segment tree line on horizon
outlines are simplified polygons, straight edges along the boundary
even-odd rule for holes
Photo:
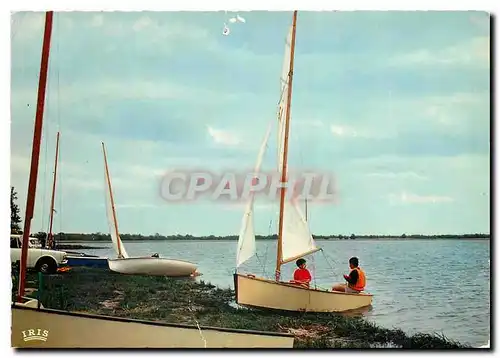
[[[420,234],[404,234],[398,235],[357,235],[353,234],[349,235],[313,235],[314,240],[349,240],[369,238],[377,239],[378,238],[389,238],[412,239],[426,238],[439,239],[451,239],[456,238],[465,239],[470,238],[474,239],[485,238],[490,238],[490,234],[485,234],[479,233],[458,235],[454,234],[426,235]],[[160,240],[238,240],[238,235],[215,236],[217,235],[195,236],[188,234],[182,235],[178,234],[165,236],[158,233],[153,235],[133,234],[119,234],[122,241]],[[54,234],[55,241],[111,241],[110,235],[98,232],[96,233],[61,233]],[[22,234],[21,225],[20,209],[15,201],[18,199],[16,189],[11,186],[11,234]],[[256,240],[277,240],[277,234],[271,235],[256,235]],[[48,236],[46,232],[37,232],[34,236],[40,239],[44,239]]]
[[[435,239],[472,239],[489,238],[491,235],[475,233],[477,234],[451,235],[422,235],[418,234],[412,235],[353,235],[313,235],[314,240],[345,240],[389,238],[408,239],[419,239],[426,238]],[[153,235],[131,234],[120,234],[121,241],[150,241],[181,240],[211,240],[215,241],[219,240],[223,241],[234,240],[238,240],[238,235],[215,236],[217,235],[195,236],[188,234],[182,235],[178,234],[174,235],[161,235],[157,233]],[[111,241],[110,234],[99,233],[62,233],[54,234],[55,240],[59,242],[64,241]],[[256,235],[256,240],[277,240],[277,234],[271,235]],[[39,238],[45,238],[47,233],[43,232],[39,232],[33,235]]]

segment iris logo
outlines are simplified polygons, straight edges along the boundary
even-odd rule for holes
[[[24,331],[22,331],[23,339],[25,342],[38,340],[39,341],[47,341],[48,336],[49,332],[48,330],[44,330],[37,328],[39,329],[31,329]]]

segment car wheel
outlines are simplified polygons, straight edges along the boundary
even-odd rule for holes
[[[41,272],[45,274],[52,274],[56,272],[57,270],[57,264],[54,259],[46,257],[45,258],[41,258],[37,263],[35,268],[37,272]]]

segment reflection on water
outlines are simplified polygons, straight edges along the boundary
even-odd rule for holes
[[[342,274],[348,273],[348,259],[352,256],[357,256],[367,276],[367,291],[374,295],[372,307],[364,312],[348,313],[362,315],[382,326],[389,328],[398,327],[409,333],[422,332],[441,333],[452,339],[475,346],[485,344],[490,336],[490,241],[470,240],[400,240],[346,240],[342,241],[317,241],[324,251],[307,257],[308,266],[313,275],[313,285],[326,289],[338,282],[343,282]],[[169,241],[157,242],[124,242],[130,255],[148,255],[156,251],[163,257],[189,260],[198,264],[202,276],[198,278],[224,288],[232,288],[235,263],[236,241]],[[242,266],[240,271],[273,278],[275,266],[276,244],[270,241],[257,241],[257,255]],[[282,266],[282,276],[285,281],[293,276],[294,263]],[[107,250],[84,250],[90,254],[114,257],[110,243]],[[95,246],[106,246],[101,242]]]

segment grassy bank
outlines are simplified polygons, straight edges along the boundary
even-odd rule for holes
[[[359,317],[351,317],[333,314],[293,313],[280,313],[235,308],[231,304],[234,299],[234,291],[229,289],[221,289],[200,280],[186,279],[168,279],[163,277],[143,276],[128,276],[101,270],[83,268],[56,275],[44,276],[42,282],[41,301],[44,307],[73,311],[149,320],[232,328],[287,332],[295,334],[295,348],[350,348],[395,347],[419,349],[452,348],[467,348],[440,335],[421,334],[407,335],[402,330],[381,328]],[[28,287],[34,288],[38,287],[38,277],[30,273],[28,277]],[[18,287],[15,281],[14,290]]]

